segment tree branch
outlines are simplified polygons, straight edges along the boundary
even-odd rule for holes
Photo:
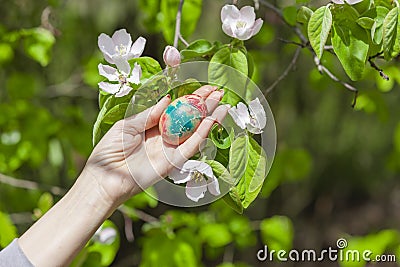
[[[326,74],[330,79],[343,85],[347,89],[354,93],[354,97],[352,105],[353,108],[355,106],[358,94],[358,90],[354,87],[346,82],[342,81],[331,72],[328,68],[324,66],[316,55],[315,52],[310,45],[308,40],[302,32],[300,28],[291,25],[286,22],[283,16],[282,11],[272,4],[265,0],[259,0],[260,4],[273,11],[277,15],[278,15],[281,19],[287,26],[291,28],[301,41],[301,44],[295,42],[291,42],[303,48],[307,48],[312,54],[314,58],[314,62],[318,70],[322,74]],[[330,49],[330,47],[326,47],[326,49]]]
[[[173,44],[175,48],[178,48],[178,41],[180,36],[183,40],[183,38],[181,35],[180,29],[181,25],[182,7],[183,9],[184,0],[180,0],[179,7],[178,5],[178,10],[176,16],[175,34],[174,39],[174,44]]]
[[[154,223],[159,222],[159,220],[151,215],[144,212],[140,210],[136,209],[134,209],[124,204],[117,209],[122,213],[130,217],[134,217],[138,218],[143,221],[150,223]]]
[[[384,53],[382,52],[379,53],[373,56],[370,56],[368,59],[368,61],[371,67],[379,72],[380,76],[384,79],[388,81],[390,80],[389,76],[384,73],[383,69],[382,69],[376,65],[376,62],[375,64],[374,59],[378,57]]]
[[[36,182],[31,181],[27,180],[19,179],[5,175],[0,173],[0,183],[7,184],[14,187],[19,188],[31,190],[34,190],[47,191],[53,194],[53,195],[62,196],[66,193],[66,190],[62,188],[55,186],[42,185]]]
[[[266,94],[269,94],[289,73],[292,68],[294,68],[294,67],[297,62],[299,55],[300,55],[301,47],[298,47],[295,52],[293,57],[290,63],[284,71],[278,78],[278,79],[273,82],[266,90]]]

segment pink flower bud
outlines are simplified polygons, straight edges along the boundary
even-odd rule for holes
[[[163,59],[166,65],[171,67],[175,67],[179,65],[181,61],[180,53],[179,52],[175,47],[171,46],[166,46],[164,51],[163,54]]]

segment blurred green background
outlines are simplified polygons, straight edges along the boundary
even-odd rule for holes
[[[374,69],[369,69],[362,81],[352,84],[361,91],[356,108],[350,107],[354,96],[340,84],[319,73],[315,67],[311,53],[303,48],[294,69],[266,96],[274,113],[278,138],[277,154],[260,196],[243,215],[238,215],[221,201],[201,208],[179,209],[159,203],[142,194],[129,201],[122,210],[112,215],[109,226],[118,229],[119,235],[110,246],[92,240],[73,266],[137,266],[314,266],[318,263],[270,263],[257,260],[256,254],[266,243],[270,249],[296,249],[336,247],[336,239],[344,237],[354,249],[370,248],[376,253],[396,254],[400,260],[400,181],[400,74],[398,58],[388,64],[378,62],[391,79],[385,82]],[[91,133],[98,111],[98,82],[102,80],[97,71],[97,65],[102,58],[97,46],[97,36],[103,32],[111,35],[116,29],[126,28],[134,40],[139,36],[145,37],[147,42],[144,54],[162,61],[162,51],[167,44],[161,32],[162,14],[158,13],[158,1],[54,0],[43,1],[7,0],[0,4],[0,160],[0,248],[4,247],[16,236],[21,234],[60,198],[63,193],[53,186],[68,190],[83,167],[92,149]],[[297,47],[281,40],[297,40],[292,30],[271,10],[261,6],[256,15],[264,19],[264,26],[259,34],[245,44],[253,56],[257,67],[255,80],[265,92],[290,64]],[[184,37],[190,42],[198,38],[228,41],[220,28],[220,9],[227,1],[204,0],[200,19],[193,35]],[[349,81],[335,56],[325,52],[323,63],[343,81]],[[274,1],[270,3],[288,11],[303,4],[316,7],[328,1]],[[22,189],[31,185],[23,180],[35,181],[40,189]],[[340,262],[341,266],[364,266],[365,262],[349,264]],[[338,266],[339,264],[325,261],[322,266]],[[253,4],[253,1],[239,1],[240,5]]]

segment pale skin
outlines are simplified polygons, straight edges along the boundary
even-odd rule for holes
[[[223,95],[222,91],[216,91],[216,87],[206,85],[194,92],[205,100],[210,115],[202,121],[196,131],[189,139],[179,146],[173,146],[167,145],[163,142],[158,130],[158,122],[162,113],[171,101],[169,96],[162,98],[155,106],[136,115],[117,122],[102,139],[94,149],[82,172],[66,195],[30,228],[22,235],[18,241],[21,248],[34,266],[41,267],[67,266],[85,245],[99,227],[116,209],[120,205],[134,195],[167,176],[168,172],[173,168],[182,164],[197,152],[200,144],[208,135],[210,129],[215,122],[222,122],[230,106],[222,105],[218,106],[219,102]]]

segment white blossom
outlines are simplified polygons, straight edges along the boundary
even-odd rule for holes
[[[128,61],[130,59],[140,57],[144,49],[146,41],[143,37],[139,37],[132,45],[131,35],[124,29],[116,31],[111,37],[103,33],[98,37],[98,44],[99,48],[103,54],[106,61],[111,64],[115,64],[119,70],[128,73],[129,64]]]
[[[177,184],[186,183],[186,187],[185,192],[187,197],[191,200],[197,202],[202,198],[203,198],[207,189],[212,194],[216,196],[220,195],[219,183],[217,179],[214,175],[211,167],[206,163],[201,161],[193,160],[188,160],[183,166],[180,170],[176,168],[170,172],[169,177]]]
[[[248,108],[243,102],[239,102],[236,107],[232,107],[228,112],[231,116],[235,123],[242,129],[247,129],[250,133],[258,134],[262,133],[262,129],[266,126],[266,120],[267,120],[265,111],[258,98],[256,98],[249,103]]]
[[[222,28],[225,33],[230,36],[242,40],[247,40],[258,33],[262,26],[263,20],[260,18],[256,20],[256,16],[253,7],[249,6],[243,6],[240,10],[234,5],[225,5],[221,11],[221,20],[223,24]]]
[[[130,83],[136,84],[140,84],[141,71],[141,67],[136,62],[133,67],[132,72],[129,64],[126,73],[113,67],[106,65],[100,63],[98,66],[99,74],[108,79],[109,82],[102,82],[98,83],[99,87],[106,92],[111,94],[115,94],[116,97],[121,97],[127,95],[132,89]],[[109,83],[114,82],[116,83]]]
[[[175,47],[171,46],[166,46],[163,53],[163,59],[166,65],[171,67],[175,67],[179,65],[181,61],[181,57],[179,52]]]
[[[338,4],[345,4],[345,2],[350,5],[353,5],[361,2],[364,0],[332,0],[333,3]]]

